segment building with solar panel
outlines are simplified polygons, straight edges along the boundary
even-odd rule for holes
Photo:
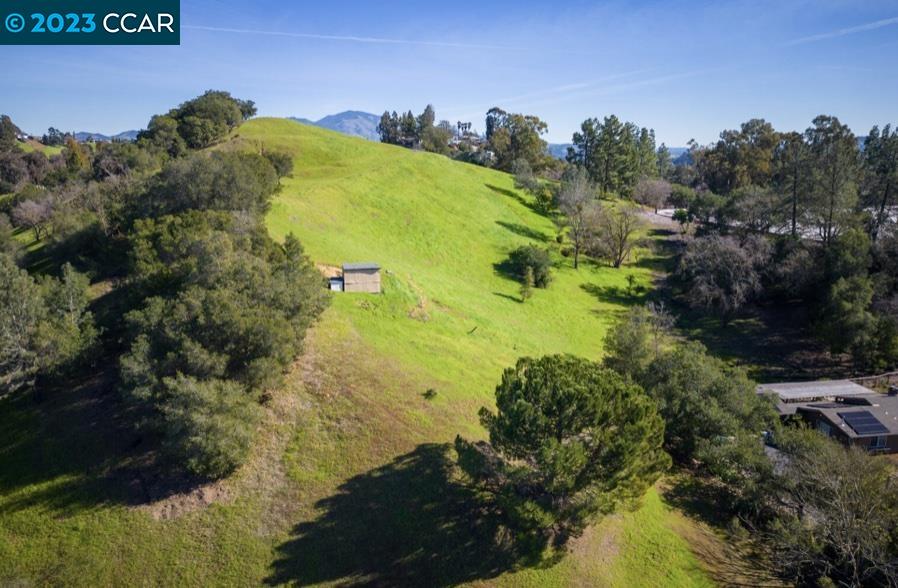
[[[758,386],[758,393],[774,396],[778,412],[782,418],[797,417],[823,433],[847,445],[854,445],[876,453],[898,453],[898,394],[894,389],[888,394],[881,394],[847,380],[831,381],[767,384]]]

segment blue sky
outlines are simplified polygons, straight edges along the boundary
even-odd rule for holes
[[[473,121],[476,129],[483,127],[483,114],[491,105],[539,115],[549,124],[548,140],[565,143],[584,118],[612,114],[656,129],[659,142],[680,147],[693,137],[703,144],[751,117],[764,117],[780,129],[805,129],[816,114],[834,114],[862,135],[874,124],[898,123],[898,0],[657,1],[555,2],[484,0],[277,2],[270,1],[182,0],[182,44],[178,47],[0,47],[0,109],[29,132],[42,132],[50,125],[67,130],[111,133],[144,126],[150,117],[212,87],[255,100],[261,115],[317,118],[343,110],[421,110],[430,101],[441,119]]]

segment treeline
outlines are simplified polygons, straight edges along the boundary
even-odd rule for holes
[[[564,163],[551,156],[543,136],[548,130],[548,125],[536,115],[509,112],[499,107],[490,108],[485,115],[483,136],[471,131],[471,123],[440,121],[437,125],[434,108],[430,105],[417,117],[410,110],[404,114],[385,111],[377,128],[382,142],[440,153],[459,159],[513,173],[516,164],[525,163],[534,174],[557,179],[565,169]],[[602,194],[631,197],[639,181],[649,179],[670,179],[675,170],[669,151],[665,145],[657,147],[653,130],[623,121],[612,115],[601,120],[594,118],[587,119],[573,136],[566,160],[569,165],[585,169]]]
[[[71,376],[86,372],[95,360],[120,362],[119,387],[125,400],[137,408],[135,426],[156,432],[171,463],[203,477],[220,477],[234,470],[246,457],[257,426],[265,391],[277,385],[287,366],[299,352],[305,331],[329,301],[322,278],[291,235],[282,246],[269,237],[262,220],[282,176],[292,172],[292,157],[283,153],[210,152],[197,150],[221,141],[255,110],[251,102],[232,98],[227,92],[211,91],[153,119],[135,143],[83,145],[68,141],[61,154],[46,161],[48,173],[19,175],[2,203],[10,218],[0,214],[0,289],[4,297],[0,352],[0,382],[7,392],[27,388],[46,393],[62,373]],[[17,265],[28,265],[33,257],[23,254],[13,230],[30,230],[51,274],[60,267],[60,277],[35,279]],[[120,306],[99,325],[89,310],[88,281],[108,283]],[[0,175],[8,177],[10,164],[29,156],[15,146],[0,153]]]
[[[879,370],[898,365],[898,226],[898,134],[889,127],[874,127],[862,142],[835,117],[819,116],[804,133],[776,131],[768,122],[757,119],[744,123],[740,129],[724,131],[716,144],[705,146],[692,145],[693,166],[681,170],[680,179],[689,185],[676,187],[670,199],[685,230],[694,226],[696,235],[688,244],[677,274],[691,304],[714,311],[726,322],[749,303],[767,300],[775,303],[800,302],[810,309],[811,328],[833,353],[850,353],[858,369]]]
[[[535,171],[542,172],[559,167],[559,162],[547,153],[547,144],[541,137],[547,130],[547,125],[537,117],[529,115],[509,113],[495,106],[487,112],[485,121],[486,131],[483,137],[471,130],[471,124],[459,122],[453,124],[445,119],[436,124],[436,115],[432,106],[428,104],[424,111],[416,117],[410,110],[404,114],[384,111],[377,129],[382,142],[414,149],[421,149],[449,156],[455,159],[511,172],[515,161],[525,161]]]

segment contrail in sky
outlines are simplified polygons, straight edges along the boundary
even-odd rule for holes
[[[883,19],[860,25],[796,39],[785,44],[791,46],[826,40],[854,34],[878,29],[884,27],[898,24],[898,17]]]
[[[358,43],[404,45],[439,47],[448,48],[473,49],[511,50],[518,50],[522,48],[509,46],[434,41],[355,36],[317,34],[313,33],[305,33],[243,29],[192,25],[183,25],[182,29],[198,30],[203,31],[268,36],[334,41]]]

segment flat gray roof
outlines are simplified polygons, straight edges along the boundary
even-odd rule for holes
[[[783,401],[790,401],[829,397],[847,397],[874,393],[873,391],[849,380],[827,380],[829,381],[798,382],[763,384],[757,387],[758,393],[774,393]]]
[[[344,263],[342,267],[344,271],[363,270],[379,270],[380,266],[376,263],[372,262],[357,262],[355,263]]]

